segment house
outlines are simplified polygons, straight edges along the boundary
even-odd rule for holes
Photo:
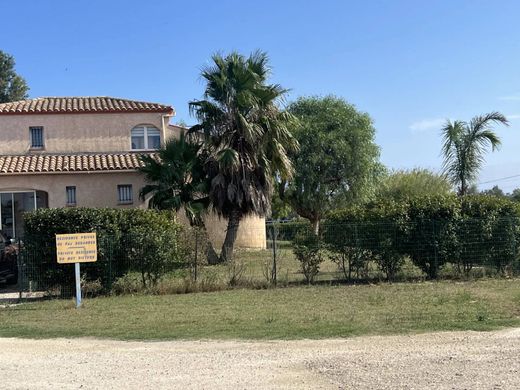
[[[142,175],[138,172],[143,154],[152,154],[167,140],[180,134],[181,128],[169,123],[175,112],[172,106],[110,97],[44,97],[0,104],[0,215],[1,231],[12,237],[23,236],[23,213],[39,208],[52,207],[147,207],[147,201],[139,199],[139,192],[145,183]],[[237,238],[237,245],[249,247],[265,247],[264,218],[252,217],[245,220]],[[217,246],[223,239],[227,222],[211,216],[211,238]]]

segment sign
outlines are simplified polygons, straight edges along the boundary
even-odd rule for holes
[[[57,262],[61,264],[79,263],[86,262],[97,262],[97,242],[96,233],[78,233],[76,234],[56,234]]]

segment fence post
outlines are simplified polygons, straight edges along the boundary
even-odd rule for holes
[[[436,228],[435,230],[436,225],[435,220],[432,220],[432,233],[434,245],[434,275],[436,280],[438,277],[438,273],[439,269],[438,264],[438,238],[436,234]]]
[[[114,252],[113,247],[113,239],[111,240],[107,238],[104,240],[108,240],[109,252],[108,250],[109,255],[108,262],[108,287],[107,285],[109,292],[112,288],[112,264]]]
[[[198,256],[198,230],[199,229],[195,228],[195,243],[194,262],[194,267],[193,274],[194,280],[196,283],[197,279],[197,274]]]
[[[272,239],[273,259],[272,273],[271,276],[272,282],[276,287],[277,283],[277,262],[276,241],[276,232],[274,223],[272,223]]]
[[[17,281],[19,292],[19,302],[21,302],[23,297],[23,288],[24,280],[23,276],[24,274],[23,267],[23,263],[22,259],[23,253],[22,243],[21,239],[18,239],[18,254],[16,259],[17,261]]]
[[[512,217],[510,217],[510,230],[512,233],[512,254],[510,266],[511,273],[511,277],[515,275],[518,267],[519,266],[517,256],[516,230],[517,228],[518,218]]]

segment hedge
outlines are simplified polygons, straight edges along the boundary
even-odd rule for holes
[[[476,265],[491,265],[499,272],[505,272],[508,265],[518,266],[518,258],[520,238],[520,208],[518,203],[490,196],[468,196],[460,198],[450,195],[419,198],[398,203],[391,201],[381,201],[360,207],[337,211],[330,214],[323,226],[322,233],[323,239],[332,252],[346,257],[363,250],[367,257],[376,261],[381,269],[390,280],[394,277],[405,257],[409,257],[415,265],[422,269],[429,278],[436,279],[442,266],[447,263],[452,263],[463,272],[468,272]]]
[[[174,221],[174,214],[140,209],[78,208],[62,208],[60,209],[41,209],[24,215],[25,228],[24,247],[23,253],[29,279],[38,283],[39,288],[52,289],[58,288],[63,292],[70,291],[73,284],[73,266],[57,264],[55,244],[55,235],[67,233],[96,232],[98,243],[98,262],[82,264],[82,273],[86,281],[100,280],[105,290],[109,290],[114,280],[131,271],[140,273],[143,285],[153,284],[166,272],[179,266],[184,260],[179,238],[182,227]]]
[[[293,220],[295,221],[283,222],[270,222],[266,223],[266,236],[272,239],[274,228],[275,236],[276,240],[285,241],[290,241],[294,240],[297,234],[301,231],[303,231],[310,227],[310,224],[308,220]]]

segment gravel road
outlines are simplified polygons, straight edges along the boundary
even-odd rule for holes
[[[491,332],[451,332],[406,336],[364,337],[335,340],[266,341],[257,342],[227,341],[126,342],[91,339],[67,339],[35,340],[0,338],[0,388],[19,389],[219,389],[421,389],[520,389],[520,328]]]

